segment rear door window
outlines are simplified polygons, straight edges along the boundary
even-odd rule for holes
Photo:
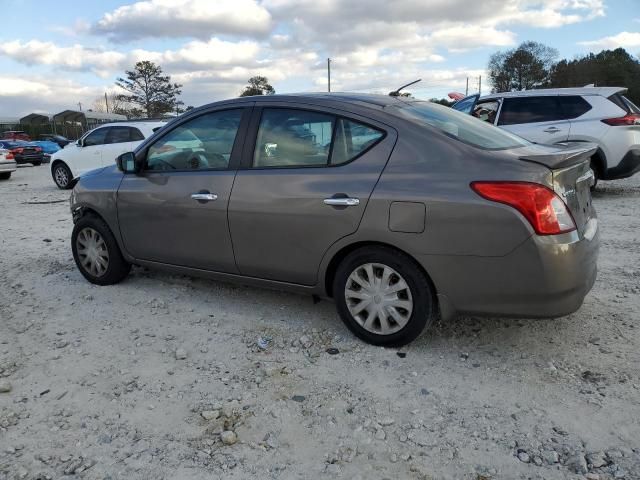
[[[564,115],[559,103],[557,96],[540,96],[530,97],[510,97],[504,98],[499,120],[498,125],[513,125],[520,124],[559,121],[564,119]]]
[[[466,97],[455,103],[452,108],[456,110],[467,114],[471,112],[475,104],[479,97],[479,94]]]
[[[338,165],[350,161],[363,153],[377,143],[385,134],[378,129],[347,119],[339,118],[336,125],[336,133],[330,161],[330,165]]]
[[[130,141],[130,136],[129,127],[124,127],[121,126],[117,127],[111,127],[107,135],[104,143],[109,144],[126,143]]]
[[[139,129],[132,127],[127,127],[129,128],[130,136],[130,141],[139,141],[144,140],[144,136]]]
[[[565,119],[574,119],[579,117],[589,111],[592,107],[583,97],[575,95],[576,96],[559,96],[558,100],[561,106]]]

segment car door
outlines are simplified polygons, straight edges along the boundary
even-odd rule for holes
[[[356,231],[372,191],[390,155],[397,136],[392,128],[355,116],[345,116],[335,111],[288,103],[271,105],[256,108],[252,122],[251,139],[247,144],[243,158],[243,167],[237,174],[229,206],[229,222],[238,269],[244,275],[306,285],[315,284],[321,259],[329,247],[338,240]]]
[[[103,165],[102,160],[102,150],[109,131],[110,127],[101,127],[93,130],[80,140],[78,147],[75,151],[69,151],[70,155],[66,156],[65,160],[72,164],[71,165],[75,177],[88,171],[99,168]]]
[[[500,110],[497,125],[534,143],[547,144],[552,144],[567,141],[571,124],[565,118],[557,95],[541,96],[504,97]]]
[[[472,112],[480,96],[479,94],[476,94],[465,97],[453,104],[451,108],[469,114]]]
[[[145,159],[145,168],[137,175],[125,175],[118,190],[117,204],[118,216],[124,246],[127,252],[137,259],[160,263],[237,274],[227,219],[227,208],[250,114],[250,107],[235,108],[214,110],[187,117],[136,153]]]

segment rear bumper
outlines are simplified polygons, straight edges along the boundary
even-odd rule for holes
[[[640,149],[632,149],[624,156],[617,166],[607,169],[605,179],[609,180],[625,178],[629,177],[640,171]]]
[[[17,164],[22,164],[38,162],[42,163],[43,159],[43,154],[33,155],[25,155],[15,154],[14,157],[16,161]]]
[[[17,165],[15,161],[0,161],[0,173],[14,172],[17,168]]]
[[[569,314],[579,309],[587,293],[591,290],[596,278],[599,243],[597,220],[590,220],[591,239],[580,238],[576,232],[548,237],[532,236],[508,255],[501,257],[453,256],[426,256],[419,259],[430,274],[438,292],[441,307],[450,317],[453,313],[492,316],[530,318],[554,318]]]

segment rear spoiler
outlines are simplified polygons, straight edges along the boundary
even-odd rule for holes
[[[547,167],[551,169],[560,169],[574,165],[591,158],[596,152],[599,147],[595,144],[584,142],[570,142],[568,143],[553,145],[559,147],[557,151],[548,153],[534,154],[525,155],[520,157],[521,160],[539,164]]]

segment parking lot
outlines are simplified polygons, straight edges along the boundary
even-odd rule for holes
[[[355,340],[342,324],[330,302],[313,303],[311,298],[134,268],[128,280],[111,287],[97,287],[85,281],[73,263],[69,239],[72,227],[67,192],[56,189],[47,166],[19,168],[10,181],[0,182],[0,392],[0,478],[59,478],[72,474],[87,479],[264,478],[569,479],[640,479],[640,174],[624,181],[602,182],[593,196],[600,223],[601,243],[598,279],[581,310],[565,318],[553,320],[462,318],[440,325],[401,351],[374,347]]]

